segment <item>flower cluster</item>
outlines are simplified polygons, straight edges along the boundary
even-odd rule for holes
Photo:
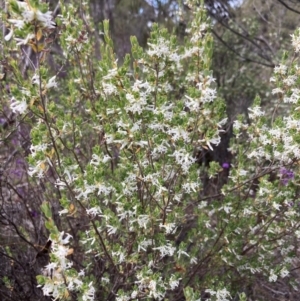
[[[7,42],[11,39],[14,34],[14,29],[16,29],[16,33],[20,36],[15,38],[17,45],[23,45],[32,44],[34,39],[40,40],[43,30],[51,29],[55,28],[56,24],[53,20],[52,13],[51,11],[46,11],[47,7],[41,5],[40,9],[34,6],[28,1],[10,1],[10,12],[12,18],[7,20],[13,25],[10,31],[4,38]],[[37,30],[41,31],[37,34],[35,33],[39,31]]]
[[[290,180],[294,179],[294,172],[285,168],[286,167],[281,167],[279,173],[280,173],[281,183],[286,186]]]

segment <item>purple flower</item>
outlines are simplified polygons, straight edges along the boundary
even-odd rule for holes
[[[294,179],[294,172],[285,168],[286,167],[281,167],[279,171],[281,180],[281,183],[285,186],[287,185],[290,180]]]
[[[39,215],[38,214],[35,210],[33,210],[30,212],[32,217],[35,218]]]
[[[226,169],[230,168],[230,163],[226,162],[225,162],[222,164],[222,168]]]
[[[16,146],[18,143],[18,139],[15,137],[11,139],[11,141],[12,145]]]
[[[21,178],[23,173],[23,171],[19,169],[14,169],[16,170],[13,170],[10,172],[13,177],[13,175],[16,176],[17,178]]]
[[[18,165],[22,165],[23,166],[25,164],[24,159],[20,158],[19,157],[16,161],[17,166]]]

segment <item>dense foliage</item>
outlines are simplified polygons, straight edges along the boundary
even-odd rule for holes
[[[216,160],[214,154],[230,127],[227,120],[225,103],[219,96],[211,69],[213,49],[211,26],[203,6],[192,0],[185,3],[193,15],[179,39],[157,23],[152,25],[146,49],[142,48],[135,37],[131,37],[131,50],[119,64],[109,30],[109,23],[105,20],[99,33],[103,42],[94,39],[96,27],[89,13],[88,2],[60,4],[60,13],[54,20],[47,5],[35,0],[23,1],[9,1],[4,19],[7,30],[2,43],[1,104],[1,142],[6,160],[1,173],[1,201],[0,218],[3,228],[0,234],[1,284],[0,296],[5,300],[120,300],[254,300],[271,300],[269,295],[259,294],[259,289],[267,287],[274,297],[288,293],[291,301],[300,286],[297,260],[300,219],[298,161],[300,157],[299,136],[299,71],[297,55],[300,50],[300,30],[291,37],[295,53],[285,54],[283,62],[275,68],[271,82],[277,101],[270,115],[262,110],[260,98],[256,97],[246,120],[241,114],[233,123],[233,135],[229,149]]]

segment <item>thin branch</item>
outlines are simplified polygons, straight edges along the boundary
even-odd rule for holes
[[[298,14],[300,14],[300,11],[297,10],[289,6],[282,0],[276,0],[283,5],[283,6],[292,11]]]
[[[240,53],[239,53],[233,48],[226,43],[212,28],[212,32],[219,41],[223,44],[231,51],[241,58],[245,61],[247,62],[251,62],[262,65],[267,67],[274,68],[275,66],[275,64],[270,64],[266,63],[251,59],[252,58],[242,56]]]

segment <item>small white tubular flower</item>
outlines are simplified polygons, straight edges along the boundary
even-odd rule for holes
[[[103,91],[106,95],[113,95],[117,94],[118,91],[117,90],[116,86],[110,83],[104,83],[106,82],[102,83]]]
[[[29,167],[28,172],[28,174],[31,178],[34,174],[35,175],[39,178],[43,178],[44,176],[44,171],[46,170],[45,166],[45,162],[40,160],[41,161],[36,162],[36,166],[33,166]]]
[[[17,38],[14,39],[18,42],[17,43],[16,45],[20,46],[21,45],[27,45],[29,41],[35,37],[35,35],[33,34],[28,34],[25,39]]]
[[[187,95],[184,96],[188,99],[185,101],[185,105],[188,109],[189,108],[190,111],[194,112],[199,110],[199,101],[198,99],[194,99],[190,97]]]
[[[166,223],[164,224],[160,224],[159,226],[160,228],[164,228],[166,232],[166,234],[170,234],[175,233],[175,232],[177,228],[176,224],[174,223]]]
[[[86,209],[86,213],[90,216],[94,218],[96,216],[102,214],[102,212],[99,206],[95,207],[93,207],[89,209]]]
[[[295,75],[289,75],[288,77],[283,80],[283,83],[287,84],[285,85],[291,86],[295,84],[297,79],[297,76]]]
[[[296,53],[298,53],[300,50],[300,38],[299,34],[296,35],[294,34],[291,35],[292,39],[292,44],[294,48]]]
[[[285,75],[287,71],[287,66],[282,64],[279,64],[281,65],[275,67],[274,70],[274,74],[278,74]]]
[[[35,18],[35,14],[33,10],[27,9],[22,12],[22,17],[23,17],[25,22],[28,23],[32,22]]]
[[[274,88],[272,91],[272,93],[273,95],[278,94],[282,94],[285,92],[280,88]]]
[[[281,269],[280,274],[281,277],[283,278],[287,276],[288,274],[289,276],[289,272],[286,268],[282,268],[284,269]]]
[[[42,288],[43,294],[44,296],[48,296],[59,297],[59,294],[58,294],[53,292],[58,290],[57,289],[54,284],[53,281],[49,281],[45,283]]]
[[[143,110],[147,109],[146,108],[147,103],[146,98],[141,95],[139,96],[141,97],[135,98],[136,97],[132,94],[128,93],[126,95],[126,99],[129,101],[128,105],[126,105],[125,109],[128,113],[128,111],[135,113],[141,114]]]
[[[150,220],[149,216],[147,215],[140,215],[137,217],[137,221],[138,223],[140,228],[142,228],[147,229],[147,225]]]
[[[158,250],[160,252],[161,258],[165,257],[166,256],[173,256],[176,250],[177,249],[170,244],[172,243],[167,243],[166,245],[154,248],[152,249],[154,250]]]
[[[58,211],[59,216],[61,216],[61,215],[69,213],[69,210],[68,209],[65,209]]]
[[[149,48],[147,52],[149,56],[166,57],[170,55],[171,54],[170,47],[170,42],[161,37],[160,37],[158,42],[159,43],[155,44],[148,43]]]
[[[57,267],[58,263],[56,262],[52,262],[50,263],[44,267],[44,271],[47,275],[51,275],[52,272],[53,274],[53,269],[54,271]]]
[[[39,75],[35,74],[34,75],[31,80],[32,81],[32,85],[33,84],[39,85],[40,83],[40,79]]]
[[[116,234],[118,229],[114,226],[110,225],[107,225],[107,232],[109,236],[112,235]]]
[[[53,17],[52,16],[52,12],[50,11],[45,12],[47,13],[43,13],[35,8],[31,7],[28,3],[26,0],[26,2],[16,1],[17,5],[18,4],[19,8],[22,12],[23,24],[18,28],[24,28],[22,27],[26,24],[24,23],[30,23],[34,21],[34,20],[38,21],[40,26],[50,29],[55,28],[56,23],[52,21]]]
[[[66,236],[67,237],[63,238],[64,234],[65,236],[64,232],[61,232],[59,239],[59,242],[62,244],[68,244],[71,238],[73,238],[72,235],[71,235],[67,233],[66,232]]]
[[[13,112],[13,113],[17,113],[22,114],[26,111],[27,107],[27,104],[25,98],[24,100],[24,97],[22,101],[15,100],[13,97],[10,107]]]
[[[25,26],[25,24],[24,20],[10,19],[8,19],[8,22],[12,23],[16,28],[21,29]]]
[[[276,282],[278,278],[279,277],[275,274],[273,269],[271,269],[269,277],[269,282]]]
[[[215,300],[218,301],[227,301],[231,300],[231,298],[230,293],[226,290],[228,289],[224,288],[223,289],[215,291],[211,290],[212,289],[208,289],[205,291],[209,293],[213,296],[215,296]]]
[[[223,119],[217,123],[219,127],[220,127],[224,126],[227,122],[228,118],[227,117]]]
[[[171,290],[173,290],[177,288],[181,279],[182,278],[176,279],[174,275],[172,275],[169,281],[169,285]]]
[[[47,13],[43,13],[39,11],[38,10],[35,14],[36,19],[41,23],[43,27],[50,29],[55,28],[56,25],[55,22],[52,21],[52,12],[50,11],[45,12]]]
[[[32,157],[35,157],[36,156],[38,152],[43,152],[47,149],[48,145],[46,144],[39,144],[37,145],[31,145],[30,150]]]
[[[249,113],[249,117],[252,118],[263,116],[265,114],[262,110],[261,112],[261,107],[257,106],[256,106],[252,108],[247,109],[252,113]]]
[[[13,30],[10,30],[8,34],[4,37],[4,40],[7,41],[11,40],[11,39],[13,35]]]
[[[175,157],[175,161],[180,165],[184,173],[186,173],[188,172],[191,165],[195,163],[196,159],[191,156],[190,154],[186,153],[182,150],[176,150],[172,155],[168,155],[171,157]]]
[[[85,301],[93,301],[95,297],[95,289],[92,282],[90,282],[88,286],[88,288],[84,293],[82,297],[82,300]]]
[[[221,142],[221,138],[218,136],[216,137],[214,137],[206,141],[207,146],[213,151],[213,148],[211,144],[213,144],[217,146]]]
[[[57,82],[55,81],[56,77],[57,76],[52,76],[54,77],[51,77],[46,85],[47,90],[48,89],[54,87],[54,88],[57,87]]]
[[[183,129],[179,127],[173,127],[166,132],[170,135],[171,135],[173,140],[176,141],[182,138],[183,140],[187,142],[189,138],[189,133]]]

